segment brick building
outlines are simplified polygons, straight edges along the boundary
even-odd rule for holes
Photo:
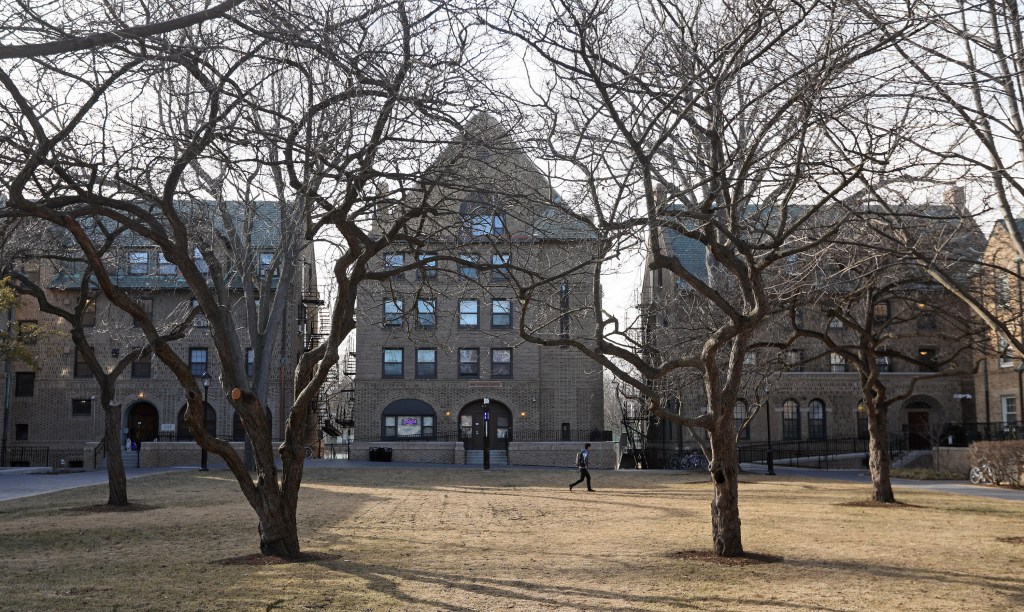
[[[104,434],[104,415],[97,384],[68,336],[68,322],[41,311],[33,297],[21,296],[15,314],[15,325],[22,328],[37,327],[41,332],[33,347],[38,367],[13,362],[12,398],[5,432],[8,452],[4,462],[9,465],[92,466],[102,460],[100,442]],[[126,466],[199,463],[200,452],[184,422],[185,397],[181,387],[165,365],[153,356],[133,362],[118,380],[115,401],[122,406],[121,448],[142,447],[142,454],[128,453]],[[110,254],[108,271],[116,284],[134,296],[158,327],[185,318],[195,303],[181,275],[154,245],[137,237],[124,237]],[[292,374],[297,357],[316,331],[316,283],[311,245],[294,265],[302,267],[274,349],[282,367],[272,367],[266,402],[276,438],[281,438],[293,392]],[[170,344],[199,378],[210,375],[205,426],[220,438],[242,442],[245,434],[218,382],[220,364],[205,317],[197,316],[184,337]],[[123,355],[145,344],[143,333],[130,316],[108,302],[98,290],[91,296],[85,317],[88,338],[104,368],[111,369]],[[19,264],[23,273],[44,289],[49,301],[66,309],[78,301],[82,264],[71,264],[44,253]],[[255,216],[252,243],[261,274],[266,272],[276,245],[278,205],[262,204]],[[240,292],[232,306],[239,321],[247,321]],[[196,250],[197,266],[210,273]],[[247,358],[251,369],[254,356],[249,348]],[[60,232],[53,232],[55,243],[61,241]]]
[[[353,458],[366,458],[370,447],[391,447],[394,460],[460,463],[479,463],[486,438],[497,464],[569,465],[580,440],[604,439],[601,369],[577,351],[525,342],[519,332],[520,323],[541,338],[585,333],[592,327],[593,265],[587,264],[596,242],[592,234],[569,214],[543,174],[492,117],[479,114],[469,121],[459,140],[448,147],[432,165],[432,180],[412,206],[426,205],[434,210],[421,231],[430,238],[420,244],[398,243],[380,258],[379,267],[398,273],[382,284],[362,283],[358,299],[354,421],[357,444],[353,445]],[[599,441],[595,465],[615,465],[610,441]],[[387,230],[386,212],[378,217],[378,232]],[[536,289],[524,289],[543,276]]]
[[[964,423],[970,439],[1016,437],[1019,433],[1024,384],[1021,358],[1005,339],[991,331],[988,338],[989,349],[974,380],[979,397],[977,417]],[[1009,234],[1005,221],[1001,220],[995,224],[987,242],[984,257],[987,268],[984,297],[989,310],[1008,326],[1009,330],[1019,336],[1023,332],[1021,327],[1024,289],[1021,279],[1021,260]],[[1024,229],[1024,220],[1016,220],[1018,231]]]
[[[893,355],[879,357],[880,375],[890,396],[901,395],[913,385],[910,395],[889,408],[889,433],[911,449],[933,447],[949,424],[975,418],[974,356],[969,349],[977,327],[967,307],[923,276],[908,271],[896,286],[879,292],[864,310],[877,327],[885,326],[886,348]],[[771,440],[777,448],[834,439],[833,446],[860,450],[867,438],[867,413],[862,403],[859,375],[845,359],[811,338],[801,338],[784,348],[756,348],[747,353],[744,377],[734,413],[741,448]],[[667,270],[647,273],[643,301],[651,313],[649,325],[656,343],[674,342],[671,308],[664,307],[686,290]],[[652,424],[648,431],[648,456],[654,467],[678,449],[696,448],[697,443],[685,428],[665,422]],[[659,234],[663,247],[699,278],[708,278],[707,252],[701,243],[666,229]],[[823,330],[843,344],[856,345],[856,335],[837,318],[830,317],[820,303],[811,300],[794,311],[802,328]],[[706,404],[700,377],[680,378],[673,408],[695,417]],[[950,214],[963,226],[961,244],[965,260],[976,261],[984,239],[973,222],[964,223],[964,215]],[[762,344],[783,343],[792,332],[788,312],[768,321],[756,341]],[[950,191],[944,205],[927,209],[938,219],[945,219],[950,206],[963,208],[963,190]],[[842,264],[817,261],[814,265],[823,270]],[[755,418],[743,426],[755,406],[762,406]],[[820,289],[809,285],[806,290],[810,295]]]

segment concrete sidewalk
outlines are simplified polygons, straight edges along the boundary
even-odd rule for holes
[[[990,485],[974,485],[966,480],[959,481],[917,480],[893,478],[892,483],[894,488],[902,487],[928,490],[932,491],[1001,499],[1024,502],[1024,490]],[[871,484],[870,473],[865,469],[838,469],[828,470],[779,466],[775,466],[774,471],[778,475],[835,480]],[[763,464],[743,463],[740,468],[745,472],[765,474],[766,469]]]
[[[108,481],[107,472],[103,470],[89,470],[56,472],[49,468],[2,468],[0,472],[0,501],[20,498],[93,485],[105,485]],[[128,479],[164,472],[180,470],[195,470],[195,466],[185,467],[136,468],[126,469],[126,475]]]

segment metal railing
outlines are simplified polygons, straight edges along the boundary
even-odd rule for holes
[[[867,454],[869,440],[854,436],[808,440],[793,440],[765,442],[743,444],[738,448],[739,462],[759,463],[766,462],[769,445],[775,462],[784,461],[790,465],[800,466],[802,459],[805,466],[828,467],[835,458],[842,455]],[[903,456],[909,451],[908,436],[905,432],[890,435],[889,445],[890,455],[895,458]]]
[[[55,469],[83,467],[84,463],[83,450],[82,446],[68,447],[30,446],[13,446],[8,448],[7,457],[3,458],[3,465],[10,467],[50,467]]]
[[[976,441],[996,441],[1018,439],[1024,435],[1018,422],[988,422],[974,422],[948,423],[939,437],[937,445],[944,446],[965,447]]]
[[[522,430],[514,428],[509,428],[505,437],[508,441],[525,442],[579,442],[611,440],[610,432],[594,431],[564,431],[560,429],[540,430]],[[459,432],[438,433],[432,436],[411,438],[390,436],[361,436],[359,441],[372,443],[383,442],[390,442],[406,440],[413,441],[423,441],[456,442],[465,440]]]

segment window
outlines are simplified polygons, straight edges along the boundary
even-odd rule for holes
[[[32,320],[19,320],[17,323],[17,337],[19,342],[26,345],[36,344],[38,331],[38,321]]]
[[[478,271],[477,267],[479,260],[475,255],[463,255],[459,258],[463,260],[459,265],[459,272],[462,277],[474,281],[478,279]]]
[[[875,323],[883,323],[887,321],[891,318],[891,304],[888,300],[883,302],[875,303],[873,307],[873,316]]]
[[[475,348],[460,348],[458,351],[458,375],[461,377],[479,377],[479,349]]]
[[[459,313],[458,328],[479,328],[479,305],[478,300],[461,300],[459,303]]]
[[[197,299],[191,298],[190,305],[191,309],[199,308],[199,310],[195,316],[193,322],[194,326],[198,328],[204,328],[209,327],[209,323],[201,307],[200,307]],[[300,307],[300,313],[302,310]]]
[[[1006,339],[999,337],[997,341],[999,360],[999,368],[1006,368],[1013,367],[1014,363],[1014,357],[1010,354],[1009,343]]]
[[[383,351],[383,357],[382,378],[402,378],[404,375],[404,349],[400,348],[385,348]]]
[[[421,263],[416,275],[418,279],[420,278],[433,279],[437,278],[438,272],[438,263],[436,259],[437,253],[421,253],[417,258]],[[434,259],[432,261],[423,262],[429,259]]]
[[[253,378],[255,369],[254,366],[255,361],[254,350],[251,348],[246,348],[246,377]]]
[[[147,379],[151,377],[151,371],[152,363],[151,354],[146,354],[145,356],[141,356],[132,362],[131,369],[131,377]]]
[[[143,312],[148,320],[153,321],[153,298],[137,298],[136,302]],[[140,323],[133,318],[132,325],[134,327],[140,327]]]
[[[97,303],[95,297],[91,297],[87,301],[83,310],[82,319],[82,325],[85,327],[91,327],[96,325],[97,315]]]
[[[1002,421],[1007,428],[1015,427],[1018,421],[1017,414],[1017,398],[1014,396],[1001,396]]]
[[[191,372],[194,376],[199,377],[208,372],[208,349],[204,347],[194,347],[190,349],[190,368]]]
[[[800,415],[799,404],[793,399],[787,399],[783,405],[783,440],[800,440]]]
[[[826,439],[826,412],[824,403],[820,400],[816,399],[810,401],[808,405],[808,438],[817,440]]]
[[[756,352],[749,350],[744,354],[743,364],[746,366],[755,366],[757,362],[756,357]]]
[[[389,416],[384,416],[384,438],[429,438],[434,436],[434,416]]]
[[[848,366],[845,357],[838,353],[830,353],[830,361],[831,371],[835,373],[846,372],[848,371]]]
[[[937,329],[937,325],[934,312],[930,307],[923,303],[918,303],[917,329],[924,331]]]
[[[491,348],[491,378],[512,378],[512,349],[508,348]]]
[[[403,300],[389,300],[384,302],[383,309],[383,325],[391,327],[397,327],[402,325],[403,317]]]
[[[842,320],[835,318],[831,318],[828,325],[829,329],[840,329],[844,327]]]
[[[800,372],[804,371],[804,351],[797,349],[792,349],[785,352],[784,360],[789,369],[789,370],[795,372]]]
[[[258,274],[260,278],[265,278],[270,271],[272,266],[274,257],[272,252],[261,252],[259,255],[259,261]]]
[[[796,308],[793,312],[793,317],[791,323],[795,325],[798,329],[803,326],[803,319],[802,310]]]
[[[469,232],[471,237],[503,236],[506,230],[504,214],[496,212],[488,212],[471,215],[469,219]]]
[[[892,358],[886,355],[876,356],[876,362],[879,372],[889,373],[893,371],[892,366]]]
[[[437,374],[437,353],[436,349],[428,348],[417,349],[416,354],[416,378],[436,378]]]
[[[508,267],[510,263],[511,256],[508,254],[494,254],[491,258],[492,265],[497,267],[492,270],[491,279],[492,282],[507,282],[510,278],[510,272]]]
[[[203,275],[208,275],[209,271],[208,265],[204,257],[199,248],[195,248],[193,252],[193,260],[196,267],[199,273]]]
[[[393,271],[405,266],[405,258],[403,253],[384,253],[383,258],[385,271]],[[394,275],[395,278],[402,278],[403,273],[399,272]]]
[[[28,424],[20,423],[15,425],[15,440],[24,441],[30,439],[28,434],[29,428]]]
[[[918,358],[920,362],[920,371],[925,372],[938,372],[938,362],[937,349],[930,347],[922,347],[918,349]]]
[[[1008,276],[1000,276],[995,279],[994,296],[995,303],[998,307],[1005,308],[1010,308],[1010,284]]]
[[[862,401],[856,408],[857,432],[858,439],[863,440],[869,439],[868,418],[868,412],[866,407]]]
[[[149,266],[149,252],[145,251],[131,251],[128,255],[128,274],[136,276],[148,274]]]
[[[71,414],[73,416],[91,416],[92,410],[92,399],[72,399]]]
[[[492,301],[491,324],[491,328],[510,328],[512,324],[512,319],[511,315],[512,309],[512,303],[510,299],[495,299]]]
[[[749,427],[743,427],[745,421],[748,413],[748,407],[745,401],[741,399],[738,399],[734,406],[734,426],[739,435],[740,439],[746,440],[750,439],[750,434]]]
[[[34,396],[34,384],[35,372],[18,372],[15,376],[15,388],[14,395],[17,397],[30,397]]]
[[[41,269],[38,261],[27,261],[22,266],[22,272],[24,275],[32,284],[39,285],[40,281],[40,275]]]
[[[436,299],[422,299],[417,301],[417,322],[420,327],[434,327],[436,324]]]
[[[74,377],[77,378],[87,378],[91,376],[91,372],[83,353],[76,348],[75,350]]]
[[[560,286],[559,291],[559,307],[560,311],[559,328],[560,338],[565,339],[569,338],[570,324],[570,316],[569,312],[570,304],[570,288],[567,281],[563,281]]]
[[[167,260],[165,253],[160,252],[158,255],[158,261],[157,270],[159,275],[173,275],[177,273],[177,269],[174,264]]]

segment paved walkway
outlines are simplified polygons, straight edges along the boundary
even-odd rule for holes
[[[108,481],[106,472],[101,470],[54,473],[44,468],[1,468],[0,473],[0,501],[36,495],[87,486],[104,484]],[[940,492],[1003,499],[1024,502],[1024,490],[986,485],[973,485],[966,481],[928,481],[901,479],[892,479],[893,487],[917,488]],[[313,468],[360,469],[368,468],[385,469],[391,467],[416,468],[482,469],[478,466],[413,463],[393,463],[320,459],[307,461],[305,466]],[[864,469],[846,470],[825,470],[779,466],[775,468],[776,474],[806,478],[814,478],[870,484],[870,477]],[[196,470],[195,466],[153,468],[130,468],[125,471],[129,479],[163,472],[183,470]],[[765,473],[765,466],[758,464],[742,464],[742,470],[752,473]],[[497,470],[520,469],[552,469],[563,470],[567,468],[541,468],[530,466],[493,466]],[[639,476],[660,472],[661,470],[634,471]]]
[[[0,473],[0,501],[14,499],[82,487],[108,483],[107,471],[103,470],[94,470],[72,471],[58,473],[45,468],[1,468]],[[146,475],[178,470],[197,469],[194,467],[163,467],[159,468],[126,468],[126,475],[128,479]]]

